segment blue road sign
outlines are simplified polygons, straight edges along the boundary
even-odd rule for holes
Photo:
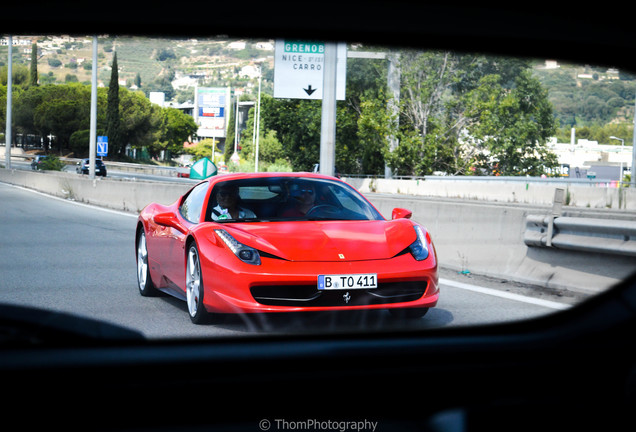
[[[104,157],[108,155],[108,137],[106,136],[98,136],[97,139],[97,147],[96,152],[97,156]]]

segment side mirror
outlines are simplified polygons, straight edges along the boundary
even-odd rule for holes
[[[392,220],[404,218],[409,220],[412,216],[412,211],[402,208],[394,208],[392,211]]]
[[[164,212],[153,215],[153,221],[159,225],[174,228],[178,230],[183,233],[187,231],[179,221],[176,216],[173,212]]]

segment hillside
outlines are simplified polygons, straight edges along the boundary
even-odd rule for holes
[[[182,102],[193,100],[194,86],[230,86],[242,93],[256,93],[259,67],[263,72],[263,91],[271,94],[273,82],[273,41],[233,40],[225,38],[209,39],[154,39],[134,37],[110,37],[106,35],[98,38],[98,80],[100,86],[108,86],[113,55],[117,51],[120,84],[132,89],[141,89],[147,94],[152,91],[164,91],[167,99]],[[617,70],[573,65],[541,60],[534,64],[534,73],[548,91],[559,125],[563,128],[615,123],[633,123],[636,77]],[[38,42],[38,68],[40,83],[90,82],[92,61],[92,39],[88,37],[51,37],[34,36],[18,38],[18,47],[13,50],[14,64],[28,70],[31,54],[31,42]],[[6,59],[6,46],[0,48],[0,67]]]
[[[257,67],[262,66],[264,74],[273,69],[273,43],[269,41],[239,41],[226,39],[206,40],[183,39],[177,40],[100,36],[98,40],[98,85],[107,86],[110,80],[113,55],[117,52],[120,84],[133,89],[139,88],[147,93],[151,91],[172,92],[169,82],[176,92],[167,95],[169,99],[176,97],[179,90],[186,91],[190,86],[192,95],[194,83],[198,81],[202,85],[212,85],[240,87],[252,87],[258,75]],[[13,51],[14,64],[29,67],[31,54],[31,43],[36,41],[38,48],[38,72],[41,83],[90,82],[92,63],[92,37],[85,38],[65,36],[53,37],[32,36],[21,37]],[[6,47],[0,47],[2,59],[6,59]]]
[[[568,65],[551,61],[534,67],[534,74],[548,91],[549,99],[552,103],[561,127],[601,125],[611,123],[632,123],[634,118],[634,107],[636,91],[636,76],[612,68],[600,67]]]

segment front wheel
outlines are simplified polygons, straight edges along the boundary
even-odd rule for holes
[[[140,228],[137,240],[137,274],[138,286],[141,296],[154,296],[157,294],[157,290],[154,285],[151,279],[149,269],[149,261],[145,232]]]
[[[204,293],[199,255],[196,245],[194,243],[189,247],[186,264],[186,298],[188,310],[191,321],[195,324],[201,324],[208,321],[209,315],[203,304],[203,299]]]

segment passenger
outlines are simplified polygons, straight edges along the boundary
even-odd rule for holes
[[[238,187],[236,186],[224,184],[220,187],[216,194],[217,206],[214,207],[211,215],[213,220],[230,220],[256,218],[256,215],[251,210],[238,206],[239,198]]]

